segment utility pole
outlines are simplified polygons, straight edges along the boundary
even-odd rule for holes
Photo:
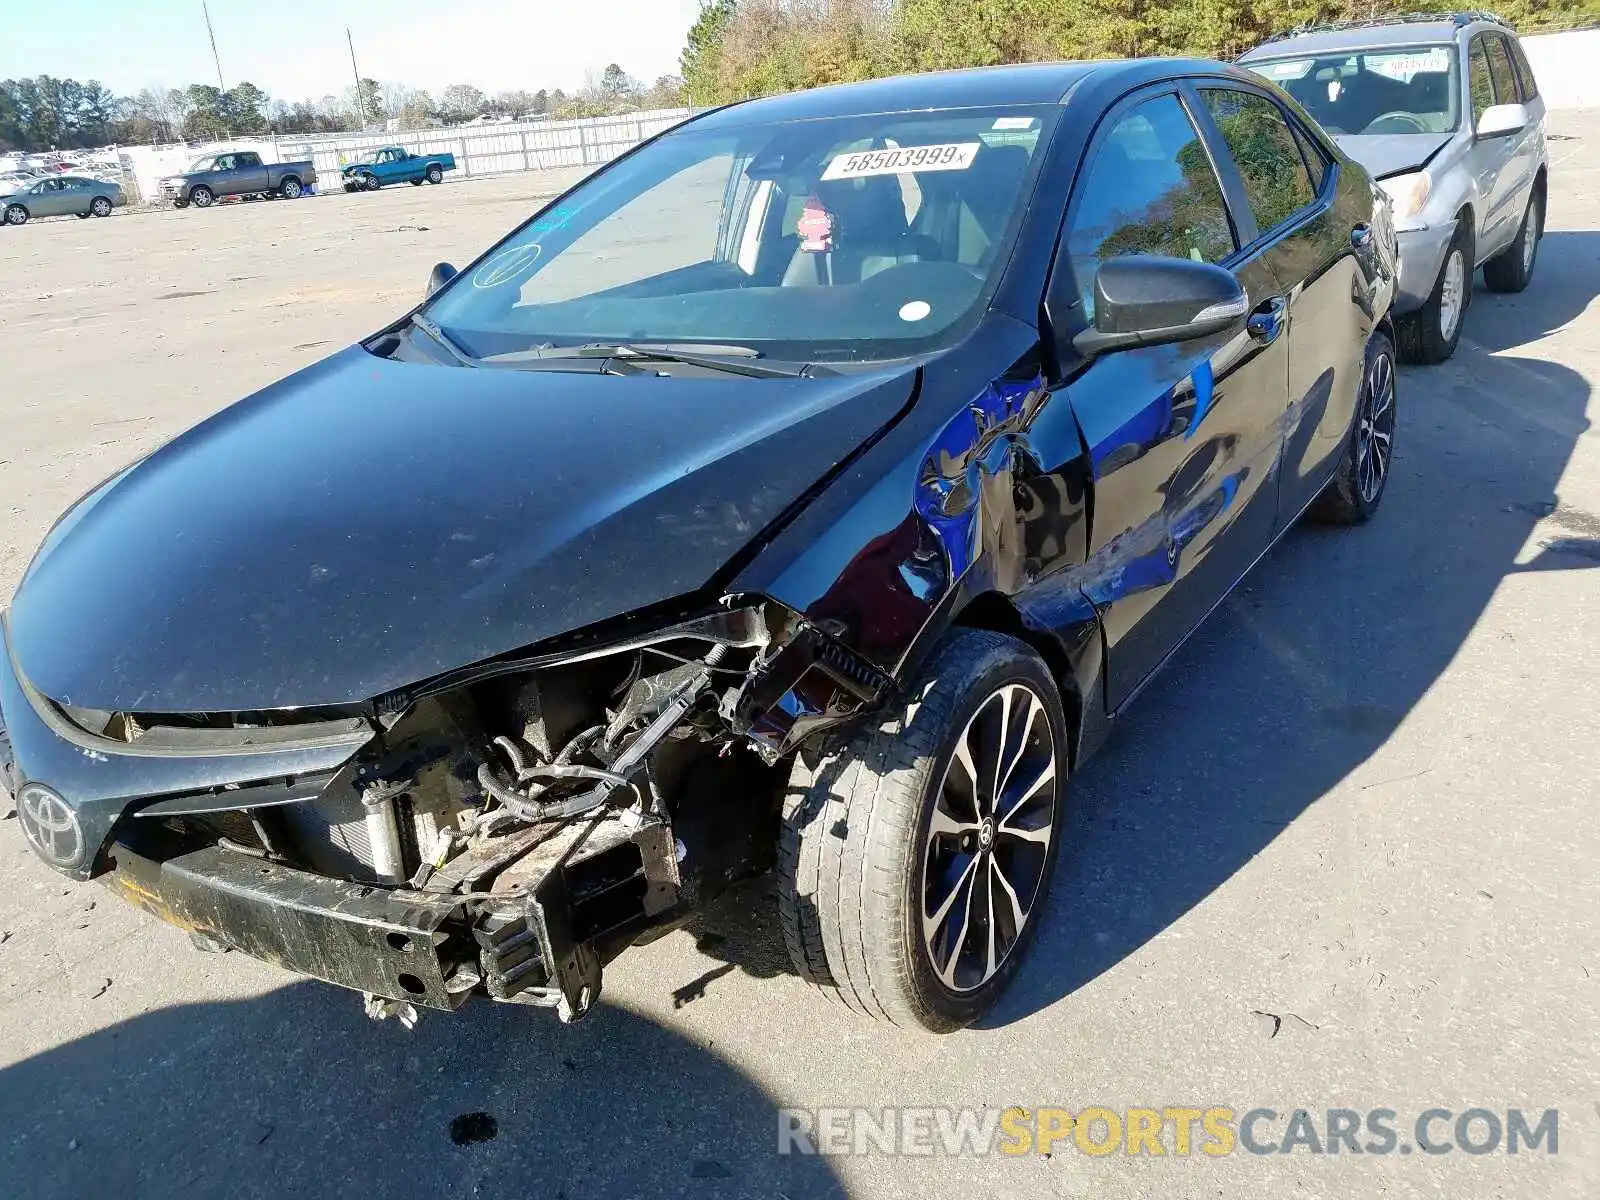
[[[202,7],[218,78],[219,91],[226,91],[214,34],[207,4],[202,0]]]
[[[366,111],[361,78],[357,65],[352,36],[347,26],[347,42],[349,47],[353,73],[355,82],[355,91],[358,109],[358,116],[364,130],[366,124]]]

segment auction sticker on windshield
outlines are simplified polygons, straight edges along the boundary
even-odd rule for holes
[[[979,141],[848,153],[837,156],[828,165],[821,177],[822,181],[828,181],[889,174],[900,174],[931,171],[965,170],[970,168],[980,147]]]

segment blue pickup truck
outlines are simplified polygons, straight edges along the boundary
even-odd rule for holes
[[[387,184],[406,182],[418,187],[424,182],[435,184],[442,182],[444,172],[457,169],[452,153],[414,154],[396,145],[374,151],[342,168],[343,186],[347,192],[378,189]]]

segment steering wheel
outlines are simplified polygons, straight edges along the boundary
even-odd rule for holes
[[[1426,122],[1415,114],[1407,111],[1393,111],[1379,116],[1369,123],[1362,132],[1366,134],[1389,132],[1413,132],[1424,133],[1429,132]],[[1410,130],[1384,130],[1376,127],[1389,121],[1401,122],[1410,126]]]

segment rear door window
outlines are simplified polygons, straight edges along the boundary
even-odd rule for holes
[[[1233,89],[1206,88],[1200,92],[1240,173],[1247,200],[1261,234],[1280,226],[1301,209],[1312,203],[1316,192],[1300,147],[1279,105],[1262,96]]]
[[[1073,209],[1067,245],[1074,276],[1086,313],[1092,317],[1093,280],[1100,261],[1119,255],[1162,255],[1214,263],[1234,253],[1237,244],[1218,178],[1200,136],[1176,96],[1168,94],[1150,99],[1121,115],[1093,151]]]
[[[1539,94],[1536,80],[1530,64],[1519,41],[1515,39],[1507,40],[1518,72],[1521,94],[1525,101],[1536,99]]]

